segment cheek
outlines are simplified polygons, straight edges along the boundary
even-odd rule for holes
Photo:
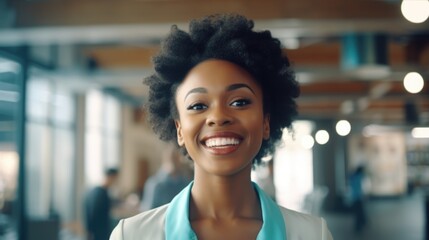
[[[245,117],[244,116],[242,122],[248,127],[252,129],[254,129],[254,131],[258,130],[262,130],[262,126],[264,125],[264,119],[262,113],[261,111],[261,113],[257,113],[248,115]]]
[[[186,124],[186,123],[182,125],[182,131],[184,135],[182,136],[186,139],[187,137],[188,139],[191,134],[192,136],[193,130],[194,132],[192,125],[190,124]]]
[[[191,141],[193,139],[197,137],[199,126],[197,119],[186,117],[188,118],[184,117],[186,118],[182,118],[181,123],[181,128],[182,136],[185,142],[187,141]]]

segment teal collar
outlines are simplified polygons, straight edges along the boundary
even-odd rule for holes
[[[183,239],[196,240],[198,239],[195,233],[192,229],[189,219],[189,205],[193,181],[188,186],[181,191],[171,202],[168,207],[166,214],[165,227],[164,226],[166,240]],[[281,211],[275,202],[261,190],[257,184],[253,183],[253,185],[258,194],[261,206],[263,221],[262,227],[257,237],[257,240],[286,240],[286,232],[285,223]]]

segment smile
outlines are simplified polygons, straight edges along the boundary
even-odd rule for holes
[[[236,138],[226,137],[217,137],[215,138],[211,138],[206,140],[205,143],[206,146],[212,148],[219,147],[234,146],[239,144],[240,142],[240,140]]]

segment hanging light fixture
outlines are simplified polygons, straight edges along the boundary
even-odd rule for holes
[[[317,143],[321,145],[322,145],[326,144],[329,140],[329,133],[325,130],[320,130],[316,132],[315,137]]]
[[[350,73],[352,76],[365,79],[379,79],[389,76],[390,70],[388,63],[388,59],[387,36],[383,34],[373,33],[350,33],[342,36],[341,68],[347,73]]]
[[[424,22],[428,19],[429,15],[429,1],[427,0],[403,0],[401,4],[401,11],[404,17],[409,21],[413,23],[420,23]]]
[[[351,123],[346,120],[341,120],[337,122],[336,126],[336,130],[338,134],[338,135],[343,136],[347,136],[351,131]]]
[[[419,73],[415,72],[410,72],[404,77],[403,84],[405,89],[409,92],[413,94],[419,93],[423,88],[424,86],[424,80],[422,76]]]

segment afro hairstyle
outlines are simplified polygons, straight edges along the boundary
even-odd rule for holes
[[[179,118],[175,100],[175,93],[177,88],[182,82],[190,70],[198,64],[209,59],[216,59],[229,61],[239,66],[249,72],[261,87],[263,94],[263,101],[264,113],[270,114],[270,138],[263,141],[261,148],[253,161],[255,165],[260,163],[262,157],[273,154],[277,143],[281,140],[283,129],[290,128],[293,120],[297,113],[297,108],[295,100],[299,95],[300,91],[288,59],[282,52],[282,48],[279,40],[272,37],[270,31],[255,31],[253,21],[248,19],[243,16],[234,14],[218,14],[191,21],[189,27],[189,33],[179,29],[176,25],[172,26],[169,34],[161,44],[160,52],[153,59],[155,73],[143,80],[149,87],[149,96],[146,106],[153,129],[159,136],[161,140],[178,142],[174,120]]]

